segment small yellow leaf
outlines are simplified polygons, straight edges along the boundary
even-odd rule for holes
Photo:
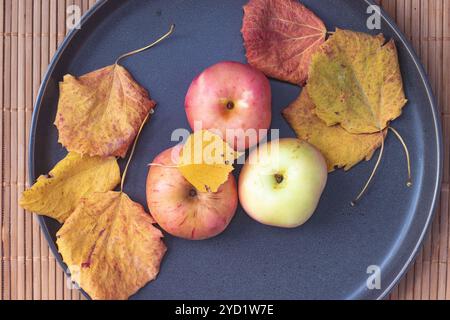
[[[161,261],[166,251],[166,247],[162,240],[163,236],[160,230],[153,226],[154,220],[144,209],[141,205],[133,201],[124,193],[111,191],[103,193],[94,193],[83,199],[57,234],[57,241],[58,249],[61,254],[71,273],[71,278],[94,299],[107,300],[121,300],[126,299],[150,281],[154,280],[159,272]]]
[[[71,152],[50,171],[49,176],[40,176],[32,187],[24,192],[20,201],[20,206],[27,210],[51,217],[62,223],[68,218],[82,198],[94,192],[104,192],[112,190],[117,186],[120,181],[120,169],[114,157],[105,158],[84,156]]]
[[[198,131],[191,135],[182,149],[179,162],[179,169],[184,177],[200,192],[217,192],[220,186],[228,180],[229,173],[233,171],[233,161],[241,155],[223,141],[221,137],[209,131],[204,130]]]

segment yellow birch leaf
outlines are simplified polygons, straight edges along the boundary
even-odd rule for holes
[[[84,197],[94,192],[104,192],[112,190],[120,183],[120,169],[114,157],[105,158],[84,156],[71,152],[50,171],[49,176],[40,176],[32,187],[24,192],[20,201],[20,206],[27,210],[51,217],[62,223],[68,218],[75,208],[82,197]]]
[[[179,169],[184,177],[200,192],[217,192],[220,186],[227,181],[230,173],[234,170],[233,165],[234,160],[241,155],[237,152],[219,136],[209,131],[202,130],[196,132],[189,137],[181,151],[180,158],[178,163]]]

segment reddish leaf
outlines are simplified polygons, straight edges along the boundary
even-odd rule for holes
[[[326,28],[323,22],[311,11],[295,0],[250,0],[248,4],[244,6],[244,15],[242,31],[247,58],[250,64],[264,72],[267,76],[296,84],[305,85],[308,75],[308,69],[311,61],[312,55],[325,40],[326,34]]]

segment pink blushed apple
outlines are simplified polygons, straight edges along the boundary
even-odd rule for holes
[[[234,176],[230,175],[228,179],[219,189],[217,193],[205,193],[199,192],[181,174],[173,160],[173,154],[179,154],[182,147],[178,146],[167,150],[158,155],[152,163],[158,165],[150,167],[146,185],[147,201],[151,215],[164,230],[175,236],[191,240],[201,240],[213,237],[223,232],[228,226],[235,214],[238,203],[237,185]]]
[[[327,166],[323,155],[315,148],[306,142],[296,139],[288,138],[278,140],[260,146],[251,153],[240,175],[239,182],[239,196],[242,207],[250,216],[261,223],[273,226],[288,228],[298,227],[306,222],[312,215],[316,209],[327,181]]]
[[[263,73],[249,65],[230,61],[225,61],[209,67],[193,80],[185,99],[185,108],[189,123],[193,130],[204,129],[213,131],[221,136],[233,147],[237,150],[242,151],[255,145],[266,136],[271,123],[271,90],[269,81]]]

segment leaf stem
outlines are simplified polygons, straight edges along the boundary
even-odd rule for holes
[[[117,59],[115,63],[117,65],[121,60],[125,58],[139,53],[147,50],[153,47],[168,37],[172,34],[175,28],[175,26],[173,23],[170,27],[169,31],[154,42],[145,47],[126,53],[122,55],[118,58]]]
[[[381,162],[382,157],[384,152],[384,133],[382,132],[380,132],[382,141],[381,148],[377,161],[373,170],[368,180],[363,188],[356,198],[351,202],[351,206],[355,206],[356,204],[361,198],[364,194],[368,188]]]
[[[404,140],[397,130],[392,127],[389,127],[389,128],[396,136],[402,145],[404,149],[406,157],[407,163],[408,175],[408,179],[406,184],[408,187],[412,187],[413,183],[412,181],[411,168],[410,154],[407,146]]]
[[[147,165],[151,167],[153,166],[156,167],[171,168],[179,168],[182,166],[178,165],[167,165],[156,163],[151,163]]]
[[[125,179],[128,171],[129,166],[134,155],[138,140],[142,131],[150,116],[154,112],[152,108],[142,123],[137,134],[131,151],[126,165],[123,173],[121,181],[120,192],[123,193]]]

